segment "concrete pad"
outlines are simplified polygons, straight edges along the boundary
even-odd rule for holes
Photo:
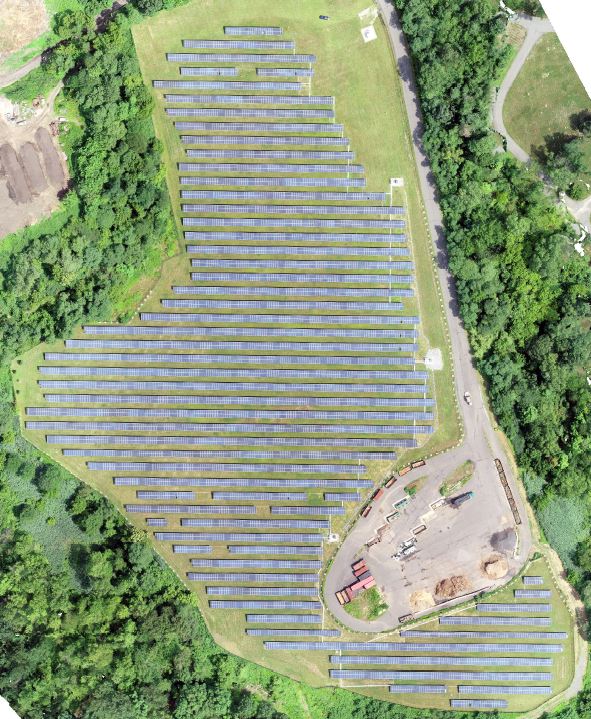
[[[377,35],[374,27],[372,25],[362,28],[361,33],[365,43],[370,42],[377,39]]]
[[[428,369],[436,371],[443,369],[443,358],[442,353],[440,348],[434,348],[429,350],[426,354],[425,359],[425,364]]]

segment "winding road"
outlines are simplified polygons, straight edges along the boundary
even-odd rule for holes
[[[527,511],[512,469],[513,465],[505,450],[493,419],[487,410],[481,390],[481,380],[475,368],[466,333],[459,315],[455,284],[449,269],[442,214],[438,202],[435,181],[423,145],[423,123],[409,53],[398,17],[392,5],[386,0],[376,0],[386,27],[401,81],[421,190],[436,254],[437,270],[448,322],[456,380],[456,390],[465,429],[464,439],[458,447],[429,460],[426,469],[428,491],[432,492],[440,477],[451,472],[469,458],[482,466],[482,488],[487,487],[487,510],[500,516],[507,514],[508,504],[495,469],[494,458],[500,458],[523,522],[518,529],[518,563],[523,565],[532,548],[532,534]],[[344,611],[336,599],[335,592],[343,586],[343,578],[351,576],[350,563],[359,549],[361,526],[359,522],[340,547],[326,576],[323,599],[329,609],[343,624],[359,631],[382,631],[393,628],[399,622],[390,614],[383,615],[377,623],[354,619]],[[462,398],[466,390],[472,394],[473,406],[468,406]],[[454,539],[450,543],[450,551],[454,551]]]

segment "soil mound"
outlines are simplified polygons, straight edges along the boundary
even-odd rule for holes
[[[444,600],[450,599],[469,590],[471,585],[468,579],[464,575],[446,578],[438,582],[435,588],[435,594],[439,599]]]
[[[409,599],[410,606],[413,612],[418,612],[429,608],[435,605],[435,602],[432,595],[428,592],[424,590],[419,590],[412,593]]]
[[[509,570],[508,560],[503,555],[492,555],[483,562],[482,568],[483,574],[491,579],[499,579],[505,576]]]

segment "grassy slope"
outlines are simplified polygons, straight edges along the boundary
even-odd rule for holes
[[[504,107],[504,119],[508,131],[521,147],[529,153],[534,149],[545,144],[547,137],[559,132],[570,136],[576,134],[571,127],[571,116],[585,110],[591,111],[591,102],[558,39],[554,32],[543,36],[534,47],[509,92]],[[591,137],[585,143],[587,164],[591,169]],[[591,172],[584,178],[586,182],[591,182]]]

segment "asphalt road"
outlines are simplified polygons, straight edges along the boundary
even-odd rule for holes
[[[523,523],[518,527],[518,564],[524,563],[532,548],[532,535],[525,506],[512,471],[512,467],[494,424],[494,420],[487,411],[481,391],[480,378],[474,366],[467,336],[460,318],[454,281],[449,271],[442,215],[438,202],[435,182],[422,144],[423,124],[407,45],[395,9],[385,0],[376,0],[386,26],[402,84],[404,100],[411,132],[420,185],[431,234],[435,247],[438,276],[441,286],[449,328],[456,379],[456,390],[465,431],[461,445],[430,460],[423,474],[428,474],[430,484],[443,474],[449,474],[468,458],[488,467],[484,480],[501,490],[493,460],[498,457],[503,465]],[[351,618],[338,603],[334,593],[342,587],[342,577],[350,575],[350,565],[359,543],[354,534],[362,524],[358,523],[337,553],[326,578],[324,599],[328,608],[344,624],[361,631],[374,631],[386,628]],[[488,503],[487,511],[498,515],[499,519],[507,513],[507,501],[502,491],[494,491],[496,501]],[[463,396],[466,391],[471,393],[473,402],[471,407],[465,403]]]

